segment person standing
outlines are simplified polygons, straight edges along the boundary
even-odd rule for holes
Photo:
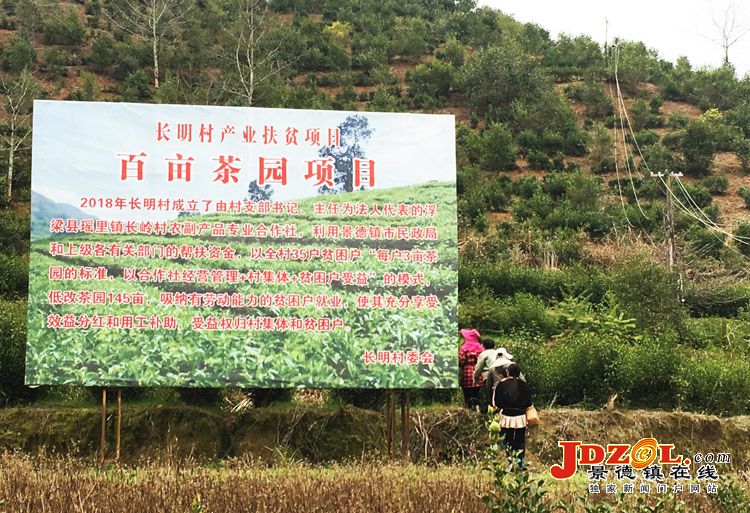
[[[497,349],[495,358],[489,367],[484,386],[484,392],[488,403],[491,403],[493,391],[496,385],[502,378],[506,376],[505,369],[508,365],[512,363],[513,356],[503,347]]]
[[[497,358],[497,351],[495,348],[494,340],[487,338],[480,338],[480,343],[484,349],[480,354],[474,371],[474,383],[477,385],[483,385],[487,378],[491,366]]]
[[[501,429],[500,433],[503,439],[503,445],[509,450],[518,455],[520,467],[525,469],[525,438],[527,425],[526,410],[533,405],[530,390],[528,384],[520,378],[521,374],[520,367],[512,362],[503,369],[508,375],[499,381],[495,387],[493,394],[492,406],[500,412],[499,421]]]
[[[479,355],[485,348],[479,343],[479,332],[475,329],[463,329],[459,331],[464,338],[464,342],[460,348],[458,356],[460,373],[459,380],[463,393],[465,406],[468,408],[478,408],[480,403],[480,398],[479,398],[481,386],[474,383],[475,367],[477,363]]]

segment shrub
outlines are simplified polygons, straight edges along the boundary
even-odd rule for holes
[[[512,189],[512,193],[517,196],[524,199],[529,199],[540,190],[540,183],[538,179],[534,177],[523,177],[513,182]]]
[[[487,293],[480,293],[462,299],[460,304],[461,312],[460,316],[462,320],[482,331],[491,331],[495,333],[508,334],[522,330],[535,336],[540,335],[547,339],[557,331],[557,318],[547,310],[545,303],[538,297],[527,293],[516,293],[511,298],[499,299]]]
[[[689,233],[688,240],[693,251],[696,257],[705,258],[713,258],[719,260],[721,257],[721,253],[725,245],[725,234],[718,232],[714,232],[707,229],[695,229]]]
[[[638,99],[633,104],[629,110],[629,115],[633,131],[638,132],[644,129],[657,128],[661,127],[661,119],[658,113],[658,107],[655,114],[649,105],[642,99]]]
[[[711,176],[705,178],[701,181],[701,185],[707,189],[711,195],[722,195],[726,193],[729,185],[728,180],[726,176]]]
[[[454,38],[450,37],[446,42],[443,50],[436,54],[438,58],[445,60],[453,65],[454,68],[459,68],[464,64],[465,56],[465,49],[464,45]]]
[[[627,316],[635,318],[640,329],[658,334],[682,333],[686,313],[678,294],[679,286],[676,277],[663,266],[647,256],[634,255],[617,266],[610,274],[610,287],[618,304],[622,307]]]
[[[733,234],[738,240],[738,244],[735,244],[737,250],[741,252],[745,257],[750,257],[750,223],[745,222],[741,222],[735,230]]]
[[[45,44],[74,46],[80,44],[84,41],[85,29],[79,20],[76,11],[71,9],[52,16],[45,20],[43,31],[44,35],[44,40]]]
[[[630,406],[634,407],[655,408],[674,408],[677,392],[674,378],[681,359],[676,345],[668,340],[646,339],[621,351],[613,375],[613,387]]]
[[[704,350],[682,357],[675,376],[679,405],[692,410],[731,415],[746,413],[750,407],[750,364],[745,357],[735,358],[723,351],[711,350]]]
[[[524,372],[529,382],[534,384],[534,399],[537,404],[548,402],[554,399],[558,405],[567,405],[583,403],[601,405],[611,396],[614,390],[612,386],[620,354],[623,349],[621,345],[594,334],[582,333],[559,341],[540,350],[538,356],[524,365]]]
[[[20,255],[29,251],[29,241],[30,221],[27,215],[20,215],[10,210],[0,210],[0,246],[4,255],[13,254]]]
[[[552,164],[547,154],[541,151],[535,150],[531,150],[527,156],[527,160],[528,164],[531,169],[540,170],[548,170],[552,168]]]
[[[115,42],[109,34],[105,33],[99,33],[96,38],[92,41],[90,52],[88,56],[88,62],[90,62],[94,70],[101,73],[109,70],[110,66],[114,63],[115,57]]]
[[[717,149],[719,135],[717,132],[714,120],[706,113],[698,118],[691,120],[684,132],[680,142],[680,146],[685,160],[685,169],[686,173],[692,176],[701,177],[710,174],[713,162]]]
[[[689,120],[688,116],[679,110],[675,110],[670,113],[667,118],[667,127],[673,130],[679,130],[688,126]]]
[[[25,351],[26,338],[27,305],[25,300],[8,301],[0,299],[0,331],[3,337],[3,341],[0,345],[0,405],[17,402],[32,395],[32,391],[24,386]]]
[[[659,142],[659,136],[655,131],[648,130],[635,134],[634,138],[638,145],[642,148],[653,145]]]
[[[13,298],[22,297],[26,295],[28,287],[28,262],[23,256],[9,255],[0,253],[0,297]]]
[[[738,195],[744,200],[746,208],[750,208],[750,188],[744,187],[740,187],[738,190]]]
[[[482,168],[486,170],[509,170],[516,168],[516,148],[511,131],[505,126],[501,124],[492,124],[481,134],[481,152],[480,163]]]
[[[492,46],[476,51],[461,68],[459,83],[469,105],[472,109],[484,114],[490,106],[502,109],[510,106],[514,101],[526,98],[536,98],[547,85],[547,80],[536,60],[519,45],[509,41],[501,46]]]
[[[415,96],[420,94],[435,98],[444,99],[448,97],[451,91],[455,77],[455,70],[452,64],[435,59],[433,59],[419,65],[407,73],[406,78],[409,85],[409,92],[410,96]]]
[[[130,73],[123,82],[122,97],[124,101],[136,101],[150,98],[151,94],[150,82],[151,78],[145,71],[140,70]]]
[[[47,48],[43,54],[43,62],[40,69],[46,78],[53,79],[62,76],[67,76],[67,70],[68,60],[65,54],[54,48]]]
[[[3,49],[3,68],[8,71],[18,73],[27,68],[31,67],[36,58],[36,53],[30,41],[22,35],[21,31],[17,31],[10,40],[8,46]]]

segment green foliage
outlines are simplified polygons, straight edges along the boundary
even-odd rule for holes
[[[62,52],[53,48],[47,48],[43,53],[43,61],[40,67],[40,70],[46,78],[52,79],[63,76],[67,76],[67,69],[66,67],[69,63],[67,56]]]
[[[451,63],[442,61],[435,59],[431,59],[425,63],[417,65],[413,70],[407,72],[406,78],[409,85],[409,95],[416,99],[421,98],[427,98],[441,100],[447,99],[450,94],[455,78],[455,69]]]
[[[592,333],[580,333],[541,348],[535,356],[524,365],[524,372],[529,383],[534,383],[535,403],[540,404],[555,399],[557,404],[566,405],[584,403],[601,405],[614,393],[616,381],[617,364],[622,346]]]
[[[750,138],[743,139],[739,139],[735,142],[735,146],[734,150],[740,162],[742,171],[745,173],[750,173]]]
[[[721,258],[722,251],[725,246],[725,234],[718,232],[714,232],[710,230],[701,228],[697,228],[690,231],[688,235],[688,241],[692,251],[695,256],[701,258],[712,258],[718,260]]]
[[[685,172],[692,176],[701,177],[710,174],[719,139],[719,134],[717,128],[716,114],[710,112],[691,120],[683,133],[680,143],[681,150],[685,160]]]
[[[732,478],[725,478],[719,483],[717,495],[711,495],[711,500],[716,504],[719,513],[750,513],[750,496],[745,486],[740,482]]]
[[[750,223],[745,222],[741,222],[734,231],[733,235],[738,239],[743,242],[736,244],[736,249],[742,253],[745,257],[750,257]]]
[[[510,170],[516,168],[516,148],[511,131],[505,126],[501,124],[492,124],[485,129],[481,135],[480,146],[481,150],[480,163],[482,168],[486,170]]]
[[[123,101],[131,101],[133,102],[146,100],[151,97],[151,77],[144,71],[140,70],[130,73],[124,80],[122,88],[122,97]]]
[[[108,34],[104,32],[99,32],[91,44],[90,52],[88,56],[88,61],[96,72],[102,73],[108,71],[113,64],[116,57],[116,48],[114,39]]]
[[[504,260],[496,262],[460,260],[459,265],[459,287],[461,291],[482,287],[487,289],[496,297],[512,296],[520,291],[541,297],[546,300],[561,299],[567,294],[590,294],[591,302],[600,302],[605,292],[605,277],[599,269],[579,266],[573,266],[560,270],[548,270],[516,265]]]
[[[556,316],[549,312],[545,304],[539,297],[526,293],[516,293],[511,297],[500,299],[494,298],[489,291],[480,289],[463,296],[459,308],[459,324],[477,327],[481,332],[488,331],[495,333],[508,334],[523,331],[534,336],[551,337],[558,329]]]
[[[637,334],[635,319],[627,318],[609,292],[605,297],[605,301],[598,305],[591,304],[588,297],[584,295],[576,296],[567,296],[557,304],[556,309],[563,331],[555,336],[558,338],[564,338],[583,333],[595,334],[617,342],[626,342],[631,343],[642,338]]]
[[[45,43],[55,45],[77,46],[84,42],[85,30],[79,20],[75,9],[61,9],[60,12],[46,18],[44,22],[43,33]]]
[[[644,129],[657,128],[661,127],[662,123],[658,108],[657,106],[655,113],[654,110],[644,99],[637,99],[632,105],[629,110],[629,114],[633,130],[637,132]]]
[[[567,81],[584,76],[597,76],[603,73],[605,65],[603,53],[599,44],[589,37],[585,35],[574,37],[562,33],[554,45],[550,46],[544,54],[544,64],[550,67],[551,73],[560,81]]]
[[[551,169],[552,163],[547,154],[541,151],[537,150],[532,150],[528,152],[527,159],[528,164],[531,169],[540,170],[547,170]]]
[[[482,500],[490,513],[501,513],[513,511],[521,512],[550,513],[556,510],[548,496],[548,492],[543,479],[533,479],[528,471],[521,467],[517,455],[507,453],[502,443],[498,420],[499,413],[494,413],[487,422],[487,427],[492,443],[486,454],[483,470],[490,473],[493,478],[493,488],[481,496]]]
[[[657,82],[663,77],[668,64],[658,58],[658,54],[656,50],[647,48],[643,43],[615,40],[614,45],[619,47],[618,75],[620,82],[631,88],[635,88],[639,83],[646,82]]]
[[[3,69],[16,73],[20,72],[24,69],[31,67],[36,58],[36,52],[30,41],[18,30],[10,40],[8,44],[3,50]]]
[[[676,277],[649,256],[636,255],[617,265],[610,275],[610,288],[616,301],[628,317],[635,318],[639,329],[664,336],[682,332],[686,313],[683,305],[679,298],[679,284]]]
[[[514,101],[534,98],[538,97],[540,92],[548,87],[548,81],[535,59],[524,51],[519,45],[510,41],[502,46],[493,46],[480,49],[471,56],[460,70],[459,84],[470,107],[478,112],[485,113],[490,106],[500,109],[508,108]]]
[[[731,415],[735,415],[747,411],[750,406],[750,363],[745,357],[735,358],[724,352],[703,350],[682,357],[675,374],[675,379],[679,404],[694,410]]]
[[[689,123],[689,119],[687,115],[682,112],[678,110],[673,110],[675,111],[670,112],[667,118],[666,126],[673,130],[679,130],[687,127]]]
[[[305,17],[300,23],[298,30],[304,41],[304,46],[298,61],[301,69],[310,70],[332,70],[337,71],[348,69],[351,65],[351,58],[343,41],[337,39],[331,31],[326,31],[324,23]]]
[[[436,53],[437,58],[444,60],[452,64],[454,68],[460,68],[464,63],[466,50],[463,44],[460,43],[457,39],[450,37],[445,43],[444,48]]]
[[[614,151],[614,139],[607,128],[602,123],[595,123],[590,131],[591,135],[590,159],[593,172],[597,173],[613,171],[615,168]]]
[[[28,286],[28,264],[27,257],[16,255],[8,255],[0,252],[0,296],[7,298],[18,298],[26,295]]]
[[[417,57],[427,52],[431,45],[429,34],[429,26],[426,20],[414,17],[398,17],[391,33],[391,42],[389,50],[389,56],[397,55]]]
[[[0,210],[0,247],[4,255],[16,255],[20,256],[29,251],[30,219],[25,215],[18,214],[10,210]]]
[[[710,194],[715,195],[721,195],[726,194],[729,184],[728,180],[726,176],[710,176],[705,178],[701,181],[701,185],[707,189]]]
[[[750,188],[744,187],[740,187],[738,190],[738,195],[744,200],[746,208],[750,209]]]
[[[26,336],[26,322],[27,314],[26,301],[22,300],[11,301],[0,299],[0,334],[2,334],[3,342],[0,346],[0,405],[4,405],[10,402],[15,402],[31,396],[30,390],[24,386],[24,367]],[[4,258],[0,254],[0,262]],[[1,285],[0,290],[4,290]]]

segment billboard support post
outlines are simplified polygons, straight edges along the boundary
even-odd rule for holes
[[[100,465],[104,465],[106,450],[106,425],[107,393],[106,387],[102,387],[101,404],[101,423],[100,442],[99,461]]]
[[[408,461],[410,458],[410,453],[409,449],[410,445],[410,390],[406,389],[401,392],[401,423],[402,427],[401,446],[401,457],[404,462]]]
[[[393,390],[389,389],[387,393],[386,420],[386,439],[389,459],[393,457],[394,447],[395,423],[395,395]]]
[[[122,413],[122,389],[118,387],[117,392],[117,413],[116,417],[115,448],[115,461],[119,463],[121,448],[121,435]]]

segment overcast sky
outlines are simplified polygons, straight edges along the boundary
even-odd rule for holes
[[[602,45],[605,38],[605,17],[609,23],[609,38],[618,37],[622,39],[642,41],[648,46],[657,50],[661,57],[673,62],[681,55],[687,56],[695,68],[703,66],[715,67],[721,64],[723,52],[720,46],[709,39],[717,37],[721,33],[711,22],[712,10],[715,18],[722,20],[729,0],[632,0],[625,2],[617,2],[601,0],[479,0],[479,5],[492,7],[511,15],[519,21],[537,23],[550,32],[553,38],[562,33],[574,35],[588,34]],[[740,77],[750,72],[750,33],[748,33],[730,49],[730,61],[736,68]],[[750,27],[750,0],[733,0],[738,10],[737,23],[746,29]]]

